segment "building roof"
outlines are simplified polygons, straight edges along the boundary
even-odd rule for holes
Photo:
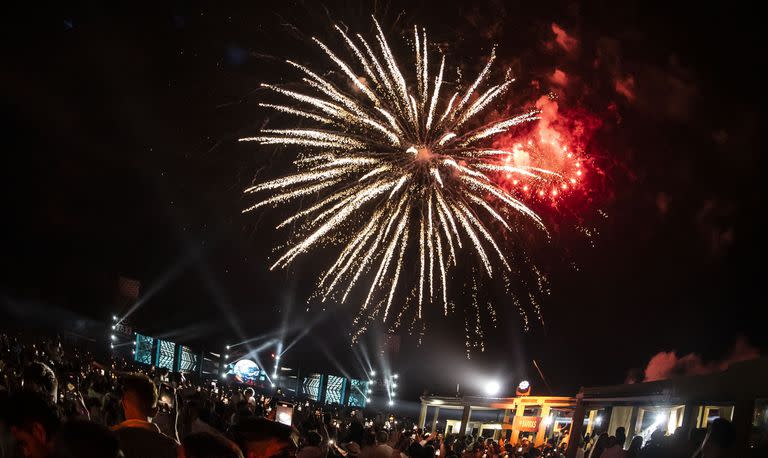
[[[470,406],[474,410],[483,410],[512,409],[520,405],[548,405],[552,407],[573,407],[576,403],[576,398],[560,396],[526,396],[499,398],[495,397],[468,396],[458,397],[427,396],[421,396],[422,404],[450,409],[460,409],[466,406]]]
[[[640,383],[582,388],[576,397],[586,403],[599,403],[604,402],[633,404],[662,403],[683,404],[689,402],[711,403],[716,402],[730,402],[768,397],[768,358],[760,358],[733,364],[725,371],[703,375],[679,376],[664,380]]]

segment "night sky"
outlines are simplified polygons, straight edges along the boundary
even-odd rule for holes
[[[0,320],[27,325],[22,314],[37,311],[54,320],[64,316],[108,321],[118,274],[138,279],[149,298],[130,320],[138,329],[213,348],[271,330],[285,322],[294,327],[316,326],[286,357],[296,365],[341,367],[355,375],[359,372],[345,342],[353,308],[304,311],[311,288],[327,257],[307,255],[287,271],[267,271],[273,246],[285,238],[272,227],[289,209],[267,210],[244,216],[242,190],[254,181],[288,173],[290,160],[277,152],[235,142],[271,120],[258,106],[260,81],[285,82],[298,78],[281,60],[288,56],[322,69],[331,66],[308,40],[313,34],[342,48],[329,27],[336,20],[363,34],[371,33],[370,14],[375,13],[393,44],[417,22],[471,75],[481,67],[492,44],[499,45],[499,62],[515,69],[525,103],[554,90],[563,109],[582,110],[602,122],[588,145],[600,177],[578,218],[559,215],[552,243],[543,248],[553,293],[544,302],[545,324],[523,334],[517,321],[505,318],[488,338],[486,353],[465,360],[460,322],[435,322],[418,349],[413,338],[404,337],[399,367],[411,399],[425,388],[447,394],[457,382],[467,383],[475,374],[501,376],[510,386],[525,377],[542,386],[530,360],[537,360],[555,391],[570,395],[583,385],[622,383],[631,369],[641,369],[657,351],[697,352],[707,359],[722,359],[740,336],[763,352],[768,346],[764,325],[756,319],[761,301],[762,241],[758,224],[762,211],[759,146],[761,76],[756,19],[736,4],[654,7],[645,2],[460,2],[414,0],[405,2],[232,2],[217,4],[119,2],[123,5],[58,6],[51,11],[8,11],[3,14],[3,63],[0,69],[3,221]],[[550,79],[556,68],[568,76],[564,87]],[[574,226],[595,228],[595,236],[585,239]],[[553,22],[573,40],[558,43]]]

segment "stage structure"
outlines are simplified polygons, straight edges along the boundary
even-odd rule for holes
[[[202,377],[219,378],[221,355],[213,352],[197,352],[188,346],[135,332],[132,344],[132,359],[137,363],[149,366],[153,365],[160,368],[166,368],[171,371],[187,374],[194,374]],[[124,344],[112,345],[112,351],[116,353],[121,352]],[[125,345],[131,345],[130,341]]]
[[[365,408],[369,403],[369,386],[367,380],[349,379],[345,377],[331,374],[327,375],[314,373],[302,378],[300,385],[300,395],[306,396],[309,399],[326,404],[337,404],[343,406]]]

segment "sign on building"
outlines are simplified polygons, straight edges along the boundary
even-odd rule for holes
[[[522,432],[537,432],[542,418],[541,417],[523,416],[515,416],[513,420],[513,429]]]

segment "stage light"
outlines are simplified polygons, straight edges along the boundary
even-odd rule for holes
[[[389,406],[393,406],[394,404],[394,400],[389,400],[388,403]]]
[[[113,321],[117,321],[118,319],[119,318],[115,315],[112,316]]]
[[[225,360],[229,358],[229,355],[227,354],[224,355]]]
[[[132,355],[135,355],[135,350],[133,350],[131,351]]]
[[[112,344],[110,344],[110,348],[113,349],[114,349],[114,345]]]
[[[116,329],[116,325],[112,325],[112,329],[115,330]]]
[[[526,380],[524,380],[519,383],[518,388],[521,391],[525,391],[529,389],[530,385],[530,383]]]
[[[501,388],[499,382],[494,380],[491,380],[486,383],[484,388],[487,395],[492,396],[498,394]]]
[[[398,379],[399,377],[399,375],[398,374],[394,374],[393,377],[393,379]]]
[[[372,389],[368,388],[370,389],[367,389],[367,393],[369,394],[372,393]]]
[[[275,388],[274,387],[276,386],[275,383],[271,383],[271,387]]]
[[[602,416],[597,416],[595,419],[595,423],[596,425],[600,425],[602,422]]]
[[[658,425],[662,424],[663,423],[667,420],[667,416],[665,413],[661,412],[655,416],[655,424]]]
[[[393,388],[397,388],[398,384],[397,386],[397,383],[393,383],[392,386]]]
[[[553,420],[553,416],[551,414],[543,419],[543,424],[546,426],[548,426],[552,424]]]
[[[370,376],[373,377],[377,376],[376,375],[376,374],[375,370],[371,370],[370,372]]]
[[[366,402],[369,403],[371,402],[371,398],[369,396],[367,399],[366,397]]]
[[[226,349],[229,350],[230,349],[230,345],[226,345]]]
[[[114,334],[110,336],[111,340],[116,340],[116,336]]]

